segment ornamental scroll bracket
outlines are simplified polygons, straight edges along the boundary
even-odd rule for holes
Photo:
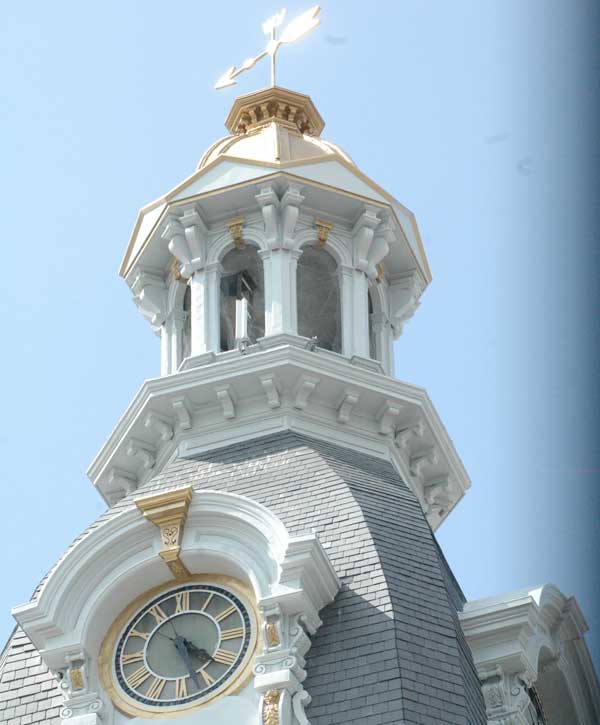
[[[208,228],[198,208],[194,205],[184,210],[180,217],[172,216],[168,218],[160,237],[167,241],[170,253],[180,262],[180,275],[184,278],[190,278],[194,272],[206,265],[206,256]]]
[[[65,652],[64,659],[64,667],[55,672],[65,699],[65,701],[61,709],[60,715],[63,720],[73,720],[86,715],[85,722],[90,724],[96,722],[97,718],[101,718],[104,705],[97,692],[91,691],[88,674],[89,664],[89,656],[81,649]]]
[[[263,218],[265,237],[268,247],[273,250],[280,248],[290,251],[294,245],[294,234],[300,212],[300,208],[305,199],[301,192],[301,186],[290,182],[280,200],[273,186],[268,185],[262,186],[255,198],[261,209]]]
[[[168,566],[175,579],[181,580],[186,578],[190,573],[180,558],[181,546],[186,518],[194,489],[190,486],[180,488],[155,495],[138,497],[134,502],[145,517],[159,528],[161,537],[161,548],[159,555]]]

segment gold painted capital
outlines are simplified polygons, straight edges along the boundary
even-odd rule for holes
[[[315,219],[315,225],[317,232],[317,239],[319,246],[323,247],[327,243],[328,237],[330,232],[334,225],[324,220],[319,219]]]
[[[181,543],[186,519],[193,492],[192,485],[181,488],[157,494],[139,497],[134,501],[144,516],[159,528],[161,537],[162,548],[159,555],[167,565],[176,579],[184,579],[191,574],[180,559]]]
[[[225,222],[231,235],[233,241],[237,249],[243,249],[245,246],[245,242],[243,239],[243,233],[244,217],[236,217]]]

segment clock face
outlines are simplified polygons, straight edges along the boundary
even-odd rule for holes
[[[248,662],[255,638],[255,626],[251,608],[240,591],[220,583],[221,582],[189,583],[172,587],[155,596],[148,597],[145,603],[134,610],[121,628],[112,653],[112,680],[117,687],[109,688],[117,692],[116,705],[122,706],[124,694],[133,707],[121,707],[128,712],[139,714],[139,710],[164,712],[205,702],[223,692],[238,676]]]

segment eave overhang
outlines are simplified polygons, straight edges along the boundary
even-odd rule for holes
[[[461,499],[470,485],[469,478],[425,390],[378,373],[376,363],[356,358],[351,360],[323,350],[310,351],[304,338],[290,336],[265,338],[245,354],[236,351],[187,359],[176,374],[145,381],[88,470],[89,477],[109,505],[159,473],[175,457],[191,457],[200,452],[284,430],[292,430],[391,461],[419,499],[432,527],[436,529]]]

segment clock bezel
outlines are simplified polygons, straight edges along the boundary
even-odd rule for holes
[[[252,666],[258,643],[258,631],[259,615],[254,596],[250,587],[233,577],[222,575],[201,574],[170,581],[148,590],[140,595],[123,610],[110,626],[101,646],[98,661],[98,670],[101,683],[104,689],[117,709],[129,716],[156,719],[172,718],[209,705],[226,696],[235,694],[248,684],[252,676]],[[134,700],[123,690],[117,679],[114,664],[114,658],[121,636],[132,621],[145,606],[160,595],[190,584],[211,585],[228,590],[240,600],[248,612],[250,623],[250,634],[248,646],[242,663],[220,688],[204,697],[181,705],[161,706],[148,705]]]

